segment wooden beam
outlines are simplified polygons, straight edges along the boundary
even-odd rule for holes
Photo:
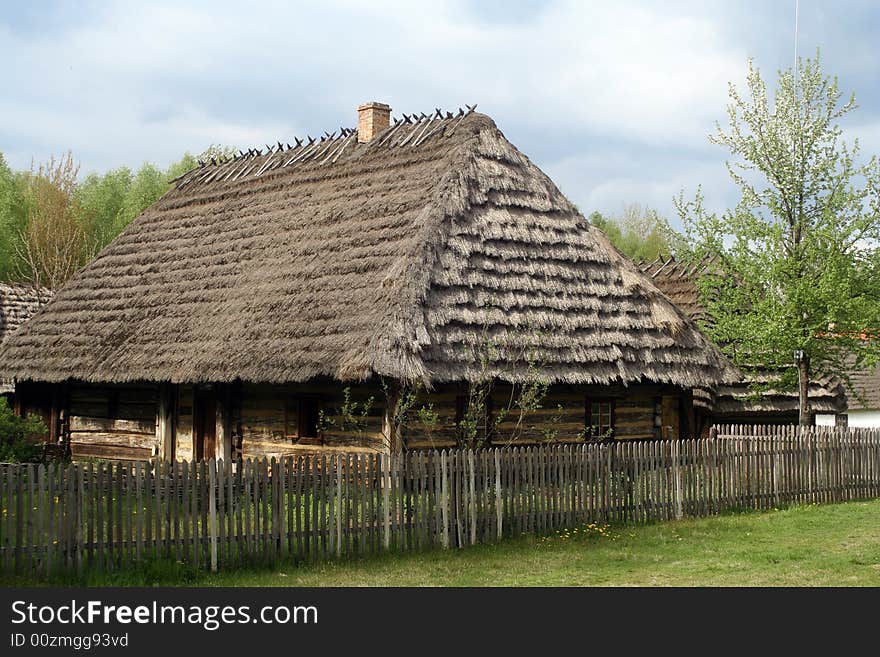
[[[400,390],[397,381],[393,381],[388,384],[383,416],[382,443],[382,449],[384,453],[390,453],[402,451],[403,447],[402,441],[403,439],[401,428],[395,418],[397,414],[400,401]]]
[[[174,399],[177,387],[169,383],[159,383],[156,428],[156,441],[161,458],[166,461],[173,461],[176,457],[175,425],[174,418]]]
[[[217,384],[215,388],[216,402],[216,448],[215,459],[231,460],[232,452],[231,411],[231,391],[229,386],[225,384]]]

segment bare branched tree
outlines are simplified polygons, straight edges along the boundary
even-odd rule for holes
[[[39,287],[58,289],[70,278],[83,263],[85,256],[86,236],[77,211],[74,193],[76,188],[79,166],[69,152],[58,160],[54,157],[37,168],[32,167],[27,182],[27,195],[28,213],[27,224],[20,236],[18,251],[20,279]]]

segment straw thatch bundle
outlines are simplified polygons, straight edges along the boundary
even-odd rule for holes
[[[51,298],[51,291],[24,285],[0,283],[0,346],[43,305]],[[0,368],[0,395],[14,391],[11,378]]]
[[[359,144],[351,131],[316,142],[206,165],[178,179],[177,186],[133,222],[0,352],[0,365],[19,379],[38,380],[217,382],[236,380],[277,383],[303,381],[319,376],[358,380],[372,374],[433,382],[494,376],[512,381],[524,376],[526,361],[539,366],[550,381],[574,383],[660,382],[685,387],[734,379],[736,372],[690,321],[562,195],[549,178],[507,141],[489,117],[473,112],[461,117],[437,117],[392,125],[368,144]]]
[[[720,415],[737,416],[750,413],[772,414],[777,413],[796,415],[799,409],[799,395],[797,389],[781,389],[773,387],[780,378],[774,374],[759,370],[748,374],[744,381],[737,384],[719,386],[716,393],[715,413]],[[812,411],[816,413],[833,414],[845,412],[847,408],[847,396],[845,387],[838,377],[821,374],[809,382],[808,397]],[[764,386],[757,395],[752,391],[752,385]]]

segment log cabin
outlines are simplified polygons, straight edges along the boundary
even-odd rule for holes
[[[137,218],[2,348],[0,365],[32,400],[49,394],[57,400],[59,430],[49,440],[68,440],[74,457],[191,459],[278,456],[317,451],[375,451],[458,445],[478,388],[485,390],[481,413],[482,444],[653,438],[693,432],[693,388],[734,380],[738,374],[695,324],[563,196],[551,179],[510,143],[489,116],[471,110],[391,119],[388,105],[368,102],[358,108],[358,127],[206,162],[172,182],[173,188]],[[542,392],[523,423],[519,393],[537,380]]]

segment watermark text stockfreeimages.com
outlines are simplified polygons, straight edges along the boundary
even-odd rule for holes
[[[75,599],[61,604],[36,604],[23,600],[12,601],[12,625],[95,625],[164,624],[200,626],[205,630],[214,631],[226,625],[255,624],[318,624],[318,608],[313,605],[268,605],[255,609],[248,605],[202,605],[162,604],[155,600],[148,604],[132,605],[106,604],[99,600],[79,601]]]

